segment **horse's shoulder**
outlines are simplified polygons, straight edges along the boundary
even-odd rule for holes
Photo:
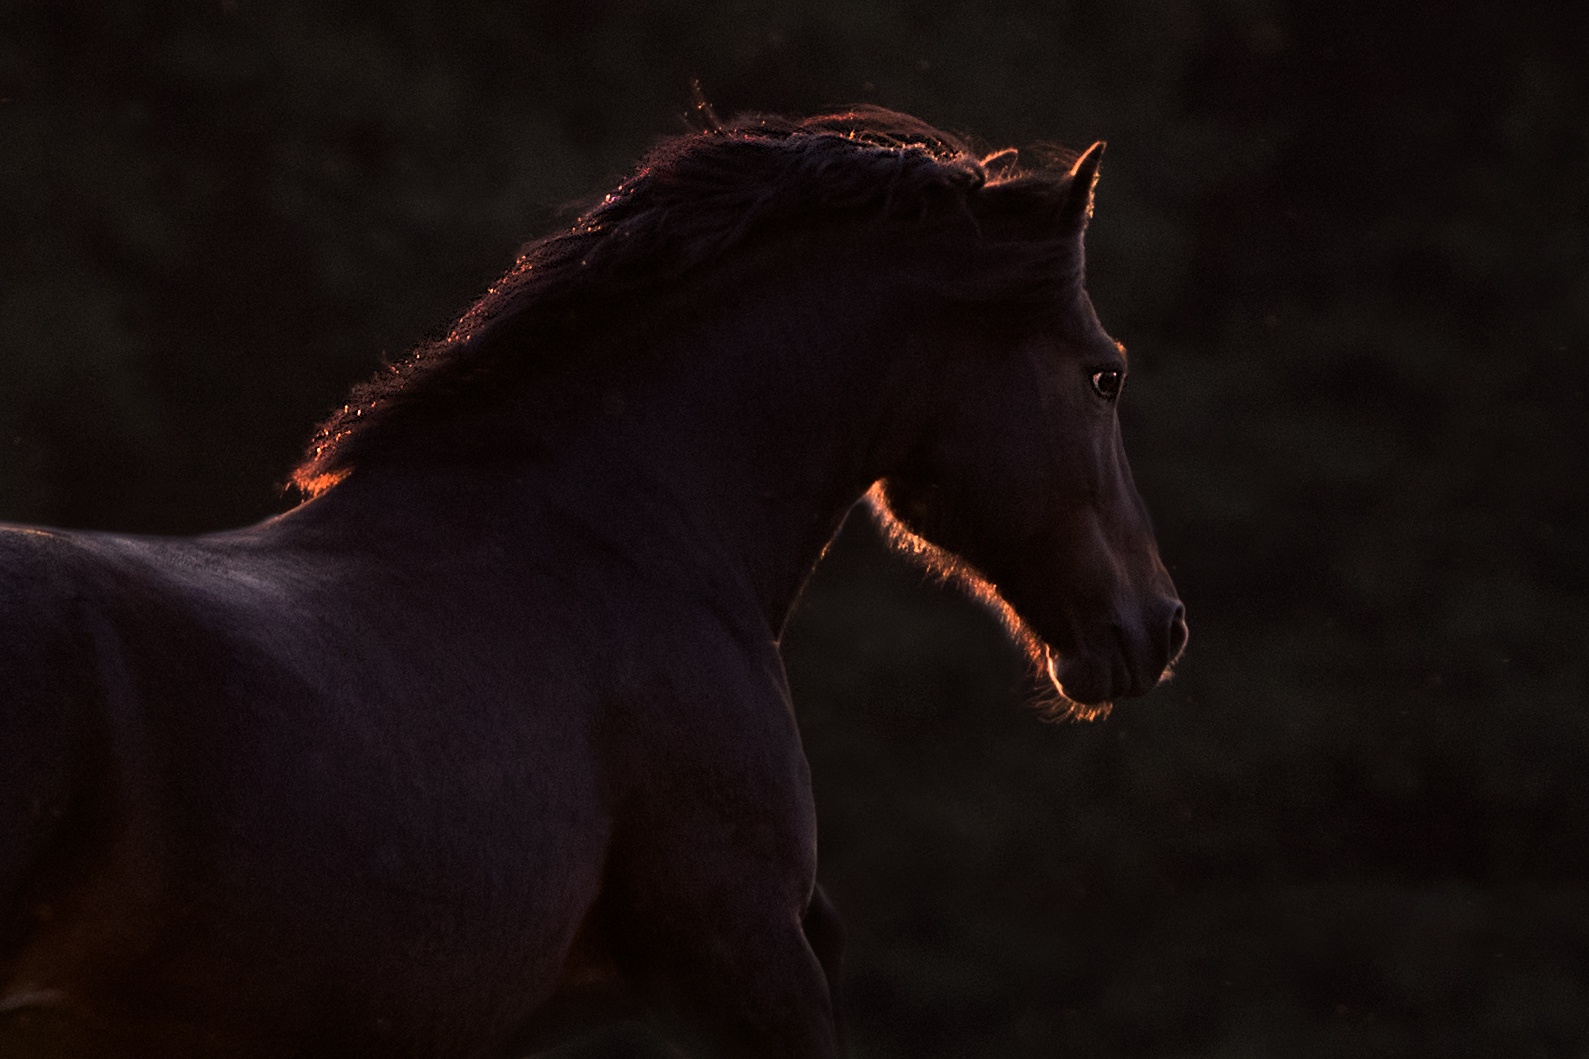
[[[653,599],[639,611],[645,636],[629,638],[636,645],[627,661],[635,716],[656,729],[651,739],[678,740],[691,746],[694,754],[710,754],[715,746],[738,758],[749,745],[791,744],[795,738],[787,684],[777,644],[753,603],[714,593],[677,593],[664,600]]]

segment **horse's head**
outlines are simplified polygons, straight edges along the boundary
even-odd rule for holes
[[[1148,516],[1132,480],[1116,415],[1127,370],[1125,350],[1102,329],[1082,284],[1081,239],[1089,212],[1101,143],[1081,158],[1045,222],[1073,241],[1074,261],[1034,324],[982,319],[982,326],[946,328],[945,366],[934,383],[929,426],[909,456],[872,491],[871,500],[896,542],[967,585],[999,610],[1063,696],[1066,712],[1076,716],[1098,715],[1116,698],[1145,694],[1163,678],[1188,639],[1182,605],[1160,557]]]

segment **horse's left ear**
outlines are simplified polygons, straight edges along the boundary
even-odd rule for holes
[[[1060,220],[1062,225],[1079,233],[1084,230],[1091,215],[1093,206],[1093,189],[1097,180],[1099,164],[1105,148],[1105,141],[1098,141],[1077,160],[1070,171],[1070,183],[1066,200],[1060,211]]]

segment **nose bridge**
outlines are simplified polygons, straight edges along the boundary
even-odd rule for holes
[[[1187,641],[1186,613],[1170,574],[1162,561],[1148,509],[1132,480],[1123,450],[1116,446],[1118,469],[1110,530],[1106,532],[1120,580],[1116,587],[1113,624],[1124,638],[1134,694],[1142,693],[1162,679],[1180,656]]]
[[[1108,488],[1097,494],[1110,513],[1105,520],[1107,537],[1117,563],[1123,570],[1130,590],[1143,604],[1154,596],[1179,603],[1172,580],[1160,557],[1153,522],[1146,504],[1135,486],[1118,427],[1113,433],[1108,464],[1112,471]]]

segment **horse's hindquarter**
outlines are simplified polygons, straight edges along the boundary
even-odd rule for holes
[[[550,990],[563,954],[598,884],[611,820],[598,752],[597,687],[559,644],[555,592],[535,586],[444,585],[345,555],[333,561],[254,544],[88,537],[75,541],[70,609],[80,626],[96,626],[91,704],[69,703],[77,713],[92,713],[107,757],[97,790],[114,822],[114,841],[77,859],[70,892],[56,893],[52,922],[37,924],[6,985],[190,1021],[230,1022],[222,1032],[276,1036],[344,1034],[455,1042],[504,1034]],[[37,600],[10,608],[7,634],[37,618]]]

